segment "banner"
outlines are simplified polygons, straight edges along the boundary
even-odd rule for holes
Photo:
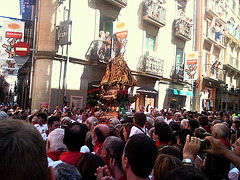
[[[3,73],[5,75],[17,75],[18,69],[19,69],[14,58],[16,55],[14,51],[14,46],[19,42],[24,40],[24,22],[14,21],[3,21],[2,31],[3,31],[1,46],[1,52],[0,57],[2,69],[4,70]]]
[[[197,80],[198,74],[198,52],[193,52],[186,54],[186,56],[184,68],[184,80]]]

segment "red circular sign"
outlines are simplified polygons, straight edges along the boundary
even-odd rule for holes
[[[17,55],[22,56],[24,56],[28,54],[29,50],[29,46],[24,42],[19,42],[17,43],[16,43],[14,47],[14,51]]]

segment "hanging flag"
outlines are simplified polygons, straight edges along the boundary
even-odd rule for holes
[[[192,52],[186,55],[184,70],[184,80],[197,80],[198,72],[198,52]]]

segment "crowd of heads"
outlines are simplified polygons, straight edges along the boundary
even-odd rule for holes
[[[206,149],[211,148],[211,143],[206,141],[209,136],[220,141],[230,150],[238,156],[240,156],[240,121],[238,113],[218,111],[204,111],[200,113],[183,110],[170,109],[168,110],[159,110],[152,108],[147,112],[144,112],[144,108],[136,112],[131,112],[131,118],[123,119],[111,118],[103,124],[100,111],[94,112],[87,108],[85,110],[77,109],[73,109],[68,106],[64,107],[63,112],[57,106],[52,114],[45,110],[34,110],[30,113],[19,108],[12,109],[3,107],[0,112],[0,179],[74,179],[81,179],[85,180],[114,178],[117,179],[152,179],[156,180],[181,179],[228,179],[229,173],[231,174],[230,161],[225,157],[214,154],[207,153]],[[191,163],[185,162],[186,158],[192,159]],[[193,145],[193,140],[198,143]]]

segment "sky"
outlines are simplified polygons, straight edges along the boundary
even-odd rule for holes
[[[20,7],[19,4],[19,0],[0,0],[0,16],[8,16],[16,18],[21,18],[20,13],[20,9],[19,11]]]

